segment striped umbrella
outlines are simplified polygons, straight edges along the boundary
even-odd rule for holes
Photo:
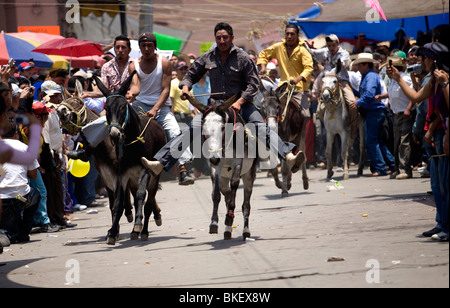
[[[40,43],[30,39],[21,38],[11,35],[3,33],[0,33],[0,65],[7,64],[10,58],[13,58],[16,62],[16,66],[23,62],[28,62],[32,57],[36,68],[67,68],[69,62],[60,56],[50,56],[40,53],[33,52],[32,50],[41,45]]]

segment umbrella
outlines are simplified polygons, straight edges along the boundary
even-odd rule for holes
[[[49,41],[45,43],[33,50],[33,51],[49,55],[53,55],[70,56],[70,58],[74,57],[78,57],[98,55],[102,55],[104,54],[100,45],[86,40],[78,40],[74,38],[64,38],[62,39],[57,39]]]
[[[9,34],[0,33],[0,65],[7,64],[10,58],[13,58],[16,62],[17,65],[23,62],[29,62],[30,59],[33,58],[35,66],[39,68],[66,67],[67,65],[67,61],[60,57],[54,56],[50,56],[34,52],[32,51],[41,43],[28,39],[19,38]]]
[[[54,65],[53,68],[63,68],[67,69],[69,61],[71,60],[71,68],[78,68],[95,67],[98,63],[102,61],[99,56],[72,57],[72,59],[68,56],[48,56],[51,58],[58,58],[62,57],[66,60],[64,66],[58,66]],[[26,31],[26,32],[9,33],[9,35],[25,39],[33,40],[42,44],[46,43],[52,40],[59,39],[64,39],[63,36],[44,33],[38,33]]]

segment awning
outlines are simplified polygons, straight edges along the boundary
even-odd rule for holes
[[[300,26],[308,38],[313,38],[321,34],[329,34],[333,33],[340,37],[344,38],[355,39],[359,33],[365,33],[367,39],[382,41],[388,41],[392,40],[397,29],[402,26],[405,30],[406,34],[411,37],[416,37],[418,31],[427,31],[441,24],[449,24],[449,5],[448,1],[444,1],[444,7],[442,0],[431,0],[425,2],[421,0],[399,0],[395,1],[383,0],[378,0],[388,20],[387,23],[377,14],[362,0],[326,0],[307,10],[291,20],[290,22]]]

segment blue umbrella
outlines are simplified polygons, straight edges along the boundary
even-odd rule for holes
[[[54,61],[46,55],[39,53],[33,52],[31,51],[37,47],[27,40],[10,35],[2,33],[0,33],[0,65],[8,64],[7,63],[11,57],[16,61],[16,66],[23,62],[29,62],[30,59],[33,58],[35,67],[42,68],[52,68]]]

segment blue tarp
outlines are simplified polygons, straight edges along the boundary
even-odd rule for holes
[[[301,27],[303,31],[308,38],[313,38],[321,34],[336,34],[339,38],[356,39],[359,33],[365,33],[366,39],[378,41],[390,41],[394,39],[395,33],[399,27],[405,28],[406,35],[413,38],[417,38],[418,31],[426,32],[441,24],[449,24],[449,13],[426,16],[395,19],[388,20],[387,22],[381,19],[378,23],[369,23],[366,21],[355,21],[349,22],[345,21],[339,22],[315,22],[312,20],[320,15],[321,10],[317,5],[298,15],[298,19],[313,19],[308,21],[298,20],[292,20],[291,23],[296,24]],[[340,0],[326,0],[321,3],[335,2]],[[427,27],[427,20],[428,22],[428,30]]]

